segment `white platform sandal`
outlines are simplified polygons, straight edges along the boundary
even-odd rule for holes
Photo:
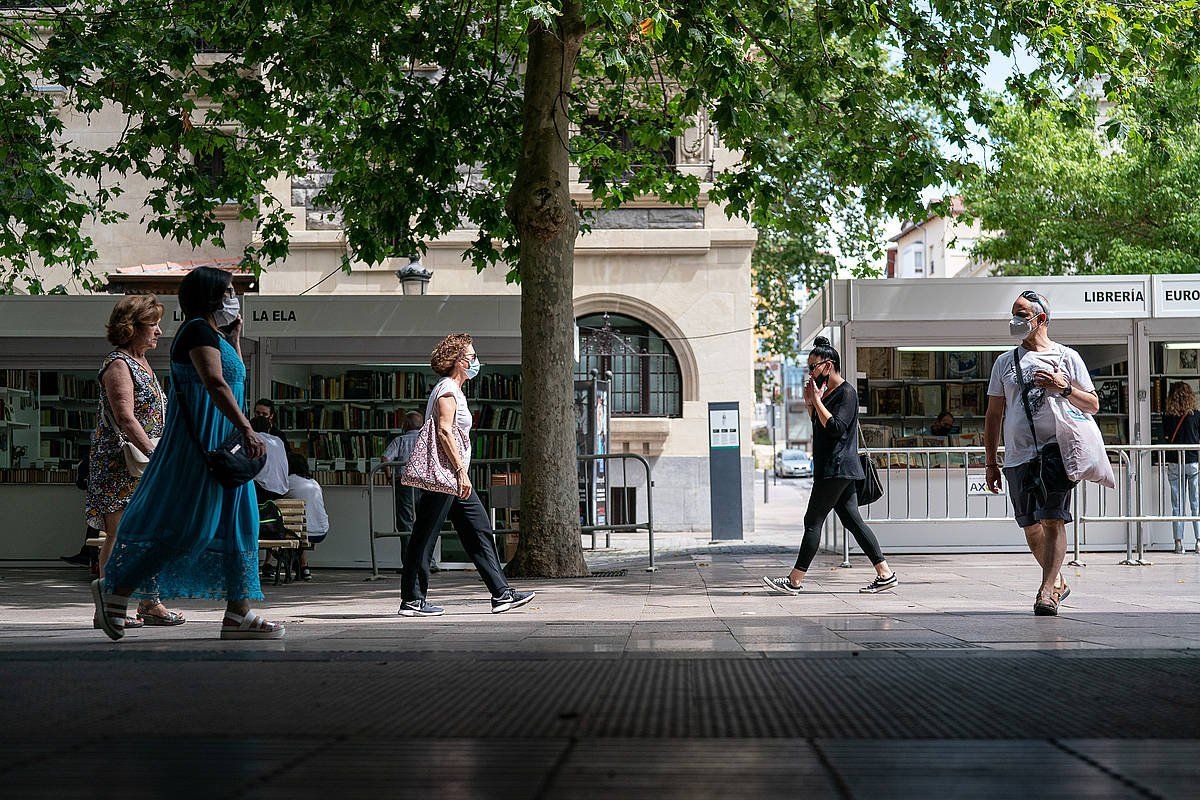
[[[94,624],[102,630],[108,637],[114,641],[120,640],[125,634],[125,626],[127,618],[128,598],[117,595],[104,595],[101,578],[91,581],[91,592],[95,608]]]
[[[269,622],[250,610],[243,616],[227,610],[224,615],[226,620],[231,620],[237,623],[236,627],[223,623],[220,638],[226,640],[276,640],[284,638],[285,634],[284,624]]]

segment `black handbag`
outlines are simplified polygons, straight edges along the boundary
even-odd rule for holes
[[[1034,443],[1036,454],[1025,470],[1022,492],[1033,495],[1044,504],[1049,494],[1066,494],[1077,484],[1068,478],[1058,441],[1049,442],[1039,448],[1031,409],[1028,397],[1029,387],[1025,382],[1020,363],[1021,352],[1019,347],[1014,349],[1014,368],[1021,391],[1022,403]]]
[[[180,406],[180,411],[191,439],[201,453],[209,472],[218,483],[228,488],[236,488],[249,482],[262,470],[266,462],[266,454],[253,458],[247,455],[243,435],[236,431],[229,435],[217,448],[206,451],[195,431],[187,402],[181,392],[175,391],[175,397]],[[177,332],[176,341],[180,338]]]
[[[883,486],[873,459],[870,455],[860,453],[859,456],[864,478],[856,482],[857,502],[859,506],[868,505],[877,501],[883,496],[884,492]],[[860,426],[857,433],[860,445],[864,444]]]

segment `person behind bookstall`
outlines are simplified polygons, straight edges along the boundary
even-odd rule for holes
[[[471,455],[469,435],[473,420],[463,389],[464,384],[478,375],[482,366],[477,357],[471,335],[455,332],[445,337],[433,350],[430,360],[432,369],[442,377],[430,393],[425,416],[437,415],[433,436],[426,440],[419,439],[415,453],[425,447],[436,448],[449,464],[455,486],[454,495],[437,490],[445,485],[430,474],[423,477],[431,484],[419,494],[413,528],[405,554],[399,614],[408,617],[438,616],[445,610],[427,603],[429,561],[444,520],[450,519],[464,548],[490,591],[492,613],[502,613],[530,603],[535,592],[520,592],[509,586],[502,572],[488,515],[470,480],[468,469]]]
[[[403,468],[408,462],[424,422],[424,416],[419,411],[409,411],[404,416],[403,432],[389,443],[383,454],[384,461],[396,462],[390,469],[393,484],[395,520],[396,530],[407,532],[412,530],[415,514],[416,503],[419,490],[414,487],[403,485],[399,480]]]
[[[99,389],[97,421],[92,433],[85,501],[86,523],[91,528],[106,534],[98,555],[98,577],[102,577],[119,538],[118,529],[141,477],[131,471],[125,452],[131,446],[144,456],[152,457],[165,428],[166,400],[147,357],[149,351],[156,348],[162,333],[159,325],[165,308],[153,294],[124,296],[113,306],[106,328],[106,338],[115,347],[104,358],[98,375]],[[174,626],[185,622],[183,615],[166,609],[160,601],[151,581],[134,617],[125,618],[124,625],[130,629],[144,625]]]
[[[923,434],[941,437],[946,437],[960,433],[960,428],[955,424],[955,420],[952,414],[948,411],[942,411],[936,418],[926,431],[922,431]]]
[[[1166,471],[1169,484],[1172,516],[1200,515],[1200,412],[1197,408],[1196,395],[1187,383],[1179,381],[1172,384],[1168,394],[1163,416],[1163,431],[1167,444],[1196,446],[1191,450],[1166,453]],[[1181,555],[1184,551],[1183,537],[1187,524],[1181,521],[1172,522],[1174,536],[1175,552]],[[1195,551],[1200,554],[1200,521],[1191,521]],[[1186,510],[1190,504],[1190,512]]]
[[[787,576],[764,576],[762,580],[769,590],[788,595],[805,594],[803,582],[819,547],[823,528],[829,513],[834,512],[870,560],[876,572],[875,580],[858,590],[863,593],[875,593],[894,589],[899,581],[885,559],[874,532],[862,519],[858,509],[858,483],[864,480],[865,473],[858,449],[859,436],[858,399],[857,389],[841,376],[841,356],[826,337],[817,337],[808,359],[809,376],[804,387],[804,400],[812,416],[813,428],[813,483],[803,520],[804,534],[794,567]]]
[[[1069,505],[1073,484],[1067,479],[1057,442],[1056,421],[1051,403],[1064,402],[1087,414],[1096,414],[1100,404],[1083,358],[1074,350],[1049,339],[1050,304],[1045,296],[1033,291],[1023,291],[1010,308],[1009,334],[1020,341],[1017,348],[1000,353],[993,364],[988,387],[988,403],[985,420],[986,481],[989,491],[1000,493],[1002,468],[1017,525],[1023,528],[1031,551],[1042,570],[1041,583],[1034,599],[1034,615],[1055,616],[1071,591],[1060,572],[1066,550],[1066,523],[1073,521]],[[1005,449],[1003,466],[997,461],[1001,432]]]
[[[274,401],[266,397],[256,400],[253,409],[253,419],[261,418],[266,420],[267,426],[263,431],[277,438],[287,447],[287,440],[283,433],[276,425],[276,407]]]
[[[263,457],[266,448],[244,413],[246,370],[240,347],[241,322],[240,303],[227,270],[198,266],[181,280],[177,300],[186,320],[175,334],[171,355],[171,400],[163,437],[131,499],[120,525],[119,540],[102,580],[91,585],[93,602],[104,633],[115,641],[123,638],[127,600],[156,584],[163,597],[223,598],[227,602],[219,637],[223,639],[280,639],[286,634],[283,624],[266,621],[250,610],[250,601],[263,599],[258,570],[258,512],[253,481],[226,487],[208,468],[206,453],[220,448],[235,432],[240,437],[240,450],[253,460]]]
[[[321,486],[312,478],[307,459],[301,453],[289,452],[287,456],[288,486],[287,498],[304,500],[308,540],[312,546],[321,543],[327,536],[330,526]],[[312,575],[308,563],[308,551],[302,550],[300,556],[301,561],[300,576],[302,580],[312,580]]]

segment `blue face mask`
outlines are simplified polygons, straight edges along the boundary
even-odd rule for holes
[[[471,359],[468,365],[466,372],[468,379],[476,378],[479,373],[482,365],[476,356]]]

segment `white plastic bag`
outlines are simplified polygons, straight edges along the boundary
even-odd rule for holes
[[[1049,398],[1054,415],[1057,440],[1068,478],[1073,481],[1091,481],[1110,488],[1116,488],[1115,477],[1105,449],[1101,431],[1092,416],[1081,411],[1063,398]]]

